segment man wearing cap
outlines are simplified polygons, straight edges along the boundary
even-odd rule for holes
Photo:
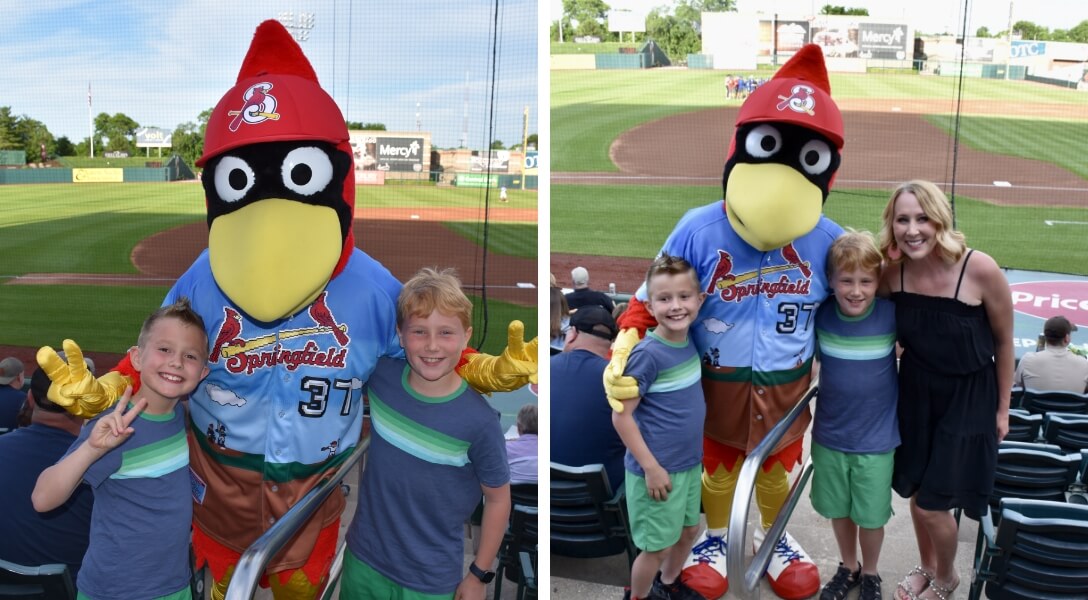
[[[9,357],[0,361],[0,433],[13,430],[18,426],[18,414],[22,406],[25,396],[21,389],[25,381],[23,363],[14,357]]]
[[[572,314],[563,351],[551,358],[551,461],[570,466],[583,466],[587,464],[603,463],[614,491],[620,489],[624,481],[623,459],[626,448],[612,424],[611,409],[605,401],[605,393],[602,379],[610,346],[618,331],[617,326],[610,312],[597,305],[588,305]]]
[[[80,484],[66,503],[50,512],[39,513],[32,506],[31,493],[41,472],[58,461],[77,438],[83,419],[70,414],[46,398],[51,381],[39,367],[32,375],[30,391],[21,395],[32,408],[31,424],[0,437],[0,464],[4,465],[4,484],[0,488],[0,532],[0,559],[28,566],[59,563],[68,565],[74,582],[87,548],[94,493],[86,483]]]
[[[576,310],[587,305],[598,305],[610,312],[614,309],[614,302],[608,295],[603,292],[591,289],[589,285],[589,277],[588,270],[578,265],[571,272],[573,291],[565,294],[570,310]]]
[[[1088,390],[1088,360],[1070,351],[1071,333],[1078,328],[1063,316],[1053,316],[1045,322],[1043,334],[1046,342],[1045,348],[1038,352],[1026,354],[1020,361],[1014,374],[1014,384],[1028,389],[1052,391],[1066,391],[1082,393]]]

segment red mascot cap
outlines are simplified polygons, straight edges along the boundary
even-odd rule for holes
[[[814,44],[807,44],[785,63],[772,78],[753,92],[740,108],[736,126],[757,122],[783,122],[795,124],[818,132],[826,136],[841,150],[844,143],[842,115],[830,95],[830,86],[821,48]]]
[[[314,70],[297,43],[283,25],[275,20],[267,20],[259,25],[240,70],[236,84],[222,98],[214,108],[207,127],[203,154],[195,163],[199,167],[212,158],[235,148],[256,143],[304,140],[316,140],[339,144],[348,140],[348,131],[340,109],[333,100],[320,86]]]

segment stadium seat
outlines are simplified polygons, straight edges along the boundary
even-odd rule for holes
[[[1023,398],[1020,407],[1034,414],[1042,414],[1052,412],[1071,413],[1084,415],[1088,414],[1088,394],[1062,391],[1037,391],[1029,388],[1024,390]]]
[[[1010,405],[1010,409],[1017,409],[1021,408],[1022,404],[1023,397],[1024,391],[1024,386],[1012,386]]]
[[[76,596],[76,589],[67,565],[61,564],[49,564],[37,566],[27,566],[0,560],[0,598],[8,598],[26,600],[74,600]]]
[[[511,521],[500,547],[494,587],[494,599],[499,600],[501,596],[501,589],[504,578],[518,585],[517,600],[524,600],[527,588],[519,554],[526,552],[535,555],[538,542],[538,508],[515,504],[511,514]]]
[[[1066,492],[1075,481],[1081,460],[1080,456],[1064,455],[1058,447],[1039,444],[1033,449],[1003,444],[999,449],[993,490],[990,499],[991,514],[998,509],[1001,500],[1005,498],[1020,498],[1066,502]]]
[[[1035,599],[1062,600],[1083,599],[1088,588],[1088,507],[1058,502],[1005,498],[1000,503],[1001,521],[996,527],[988,515],[983,517],[974,556],[975,576],[970,586],[969,600],[978,600],[985,589],[986,597],[992,600]]]
[[[1047,443],[1059,446],[1064,452],[1069,453],[1079,454],[1082,449],[1088,449],[1088,416],[1084,415],[1064,413],[1047,413],[1043,419],[1042,426],[1042,435]]]
[[[626,552],[629,564],[633,563],[636,552],[630,533],[624,493],[621,488],[614,495],[602,464],[593,464],[580,467],[574,467],[552,462],[550,466],[551,479],[550,486],[550,534],[551,554],[576,558],[597,558],[611,556]]]
[[[524,586],[524,600],[536,600],[538,596],[537,591],[536,569],[537,553],[535,549],[531,553],[523,551],[519,553],[519,558],[522,571],[522,582],[519,583],[519,590],[518,594],[520,599],[522,593],[521,590]]]
[[[1025,410],[1013,408],[1009,412],[1009,430],[1004,441],[1036,442],[1039,440],[1043,419],[1043,415],[1032,414]]]

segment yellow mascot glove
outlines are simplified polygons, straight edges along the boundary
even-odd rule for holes
[[[508,328],[508,345],[498,357],[481,353],[473,353],[465,356],[466,363],[458,369],[458,373],[476,390],[481,393],[488,393],[497,391],[506,392],[515,390],[529,383],[537,383],[537,353],[538,343],[536,338],[527,344],[524,340],[524,324],[520,321],[516,320],[511,322]]]
[[[609,405],[615,411],[620,413],[624,412],[623,400],[629,400],[639,397],[638,382],[632,377],[623,375],[631,351],[640,340],[637,328],[627,328],[620,332],[613,343],[611,359],[604,372],[603,381]]]
[[[61,358],[54,349],[48,346],[40,348],[36,356],[37,362],[52,382],[48,392],[48,399],[54,403],[65,408],[71,414],[87,418],[92,417],[112,406],[131,384],[130,380],[122,374],[112,371],[96,380],[88,370],[80,347],[73,340],[67,339],[62,342],[67,361]]]

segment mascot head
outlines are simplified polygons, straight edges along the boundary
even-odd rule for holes
[[[818,46],[810,44],[805,46],[780,68],[774,77],[751,94],[740,109],[723,176],[724,202],[728,219],[741,238],[757,249],[767,251],[781,247],[811,231],[819,221],[823,206],[840,163],[844,139],[841,113],[832,99],[822,52]]]
[[[215,282],[234,304],[257,321],[269,322],[287,317],[309,305],[345,266],[355,245],[351,229],[355,199],[353,156],[344,119],[333,99],[320,87],[314,70],[289,32],[276,20],[260,23],[235,83],[214,108],[206,130],[204,152],[196,164],[203,167],[202,180],[206,196],[209,228],[209,258]]]

